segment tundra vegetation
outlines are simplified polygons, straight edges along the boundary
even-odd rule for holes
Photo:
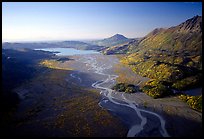
[[[145,93],[155,98],[166,97],[164,96],[174,95],[171,90],[173,89],[178,91],[181,91],[201,87],[202,79],[202,21],[202,16],[196,16],[191,18],[177,26],[171,27],[167,29],[159,28],[155,29],[143,38],[129,44],[126,44],[122,46],[115,46],[106,50],[106,53],[117,54],[118,49],[122,48],[127,50],[126,54],[120,58],[121,63],[130,67],[135,73],[148,78],[152,79],[144,84],[140,89]],[[196,105],[191,105],[188,103],[192,108],[196,109],[200,109],[200,103],[202,100],[202,94],[198,99],[194,99]],[[192,96],[192,99],[197,97]]]
[[[57,60],[43,60],[40,62],[40,66],[41,65],[45,67],[53,69],[68,70],[73,70],[71,68],[67,68],[66,66],[63,66],[63,63],[65,65],[64,62],[61,62]]]
[[[113,89],[120,92],[131,93],[135,93],[137,91],[137,87],[136,86],[132,84],[123,83],[119,83],[117,84],[113,87],[111,88]]]
[[[191,96],[183,94],[181,94],[180,96],[179,94],[179,98],[185,102],[187,102],[188,105],[192,108],[201,112],[202,112],[202,95],[198,96]]]

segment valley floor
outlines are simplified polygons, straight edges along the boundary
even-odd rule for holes
[[[21,101],[11,123],[5,129],[5,133],[9,132],[9,136],[49,136],[53,137],[82,136],[108,137],[111,136],[122,137],[127,136],[132,125],[130,120],[137,121],[135,124],[140,124],[141,119],[131,116],[133,112],[131,108],[120,107],[112,102],[109,98],[114,98],[114,102],[123,102],[124,104],[131,101],[128,105],[137,104],[138,109],[152,112],[161,115],[165,122],[165,128],[170,136],[185,136],[187,137],[202,136],[202,113],[190,109],[188,105],[180,100],[176,97],[171,97],[159,99],[154,99],[141,92],[139,92],[132,94],[126,94],[118,92],[111,92],[111,97],[107,97],[110,92],[103,90],[93,88],[93,83],[102,82],[104,83],[100,85],[109,89],[116,81],[110,79],[107,83],[103,82],[108,79],[106,75],[113,75],[113,74],[118,75],[117,82],[124,81],[140,85],[149,79],[135,74],[127,67],[120,64],[116,56],[105,56],[100,54],[92,55],[84,55],[70,56],[71,60],[65,61],[56,66],[67,67],[73,70],[53,69],[46,69],[43,73],[28,81],[24,84],[14,90],[16,92],[21,96]],[[146,118],[148,124],[144,126],[144,130],[136,136],[160,136],[162,134],[158,117],[152,115],[141,111],[141,117]],[[95,65],[93,65],[91,60],[96,61]],[[105,75],[99,74],[97,73],[104,73]],[[124,101],[125,97],[128,101]]]

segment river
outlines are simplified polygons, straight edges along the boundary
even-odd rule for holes
[[[124,93],[114,91],[110,88],[117,82],[115,81],[118,76],[119,75],[114,74],[109,71],[113,66],[115,64],[118,62],[116,58],[111,57],[111,59],[104,58],[105,56],[98,54],[94,54],[96,55],[91,55],[81,56],[80,58],[74,59],[78,62],[85,63],[83,64],[87,66],[86,70],[90,72],[92,72],[101,76],[103,76],[103,80],[98,80],[92,83],[91,85],[92,87],[100,90],[100,94],[104,97],[100,100],[99,105],[103,108],[107,109],[113,114],[120,117],[120,118],[129,128],[129,130],[127,134],[127,137],[151,136],[159,136],[168,137],[170,136],[167,131],[165,127],[165,120],[158,114],[154,112],[142,109],[137,102],[127,99],[124,95]],[[83,84],[83,79],[80,78],[80,74],[75,72],[74,77],[72,73],[70,76],[77,79],[79,82]],[[120,96],[115,97],[114,94],[118,94]],[[153,120],[148,120],[150,119],[155,119]]]
[[[195,130],[193,126],[198,127],[201,125],[199,124],[202,119],[202,114],[191,109],[187,105],[187,104],[179,100],[175,97],[172,97],[160,99],[153,99],[145,94],[141,92],[137,92],[133,94],[129,94],[125,93],[117,92],[110,88],[115,84],[118,76],[114,70],[114,66],[120,62],[116,56],[109,56],[101,54],[97,52],[91,51],[93,52],[87,51],[86,54],[79,53],[66,54],[62,56],[68,55],[69,58],[73,59],[73,63],[68,65],[74,69],[69,75],[73,80],[75,82],[80,86],[88,87],[98,89],[102,98],[98,104],[102,109],[106,109],[113,115],[120,119],[129,130],[126,136],[129,137],[159,137],[180,136],[184,136],[188,134],[191,136],[191,132],[185,132],[188,131]],[[148,101],[148,109],[144,108],[144,103],[147,103]],[[193,122],[189,119],[194,119],[200,122]],[[163,113],[170,113],[169,117]],[[192,126],[184,126],[188,124],[191,124]],[[142,82],[138,82],[137,86],[138,85]],[[142,78],[141,81],[145,81]],[[180,132],[174,132],[178,130]],[[135,76],[136,78],[139,76]]]
[[[108,137],[112,136],[143,137],[158,137],[181,136],[200,136],[202,133],[202,113],[196,111],[192,109],[185,103],[175,97],[169,97],[158,99],[154,99],[147,95],[141,92],[130,94],[115,91],[111,89],[114,84],[116,84],[116,80],[121,74],[115,71],[115,67],[119,64],[119,59],[113,55],[105,55],[98,53],[81,54],[79,55],[73,53],[66,58],[64,55],[65,60],[56,66],[65,66],[73,70],[59,70],[43,68],[43,72],[38,74],[32,79],[21,85],[14,90],[16,93],[23,97],[13,118],[14,118],[15,123],[9,126],[10,130],[8,135],[26,136],[30,135],[35,136],[52,136],[56,137],[79,136],[104,136]],[[146,79],[137,75],[124,67],[122,71],[127,78],[132,77],[139,79],[135,83],[135,85],[142,85]],[[61,58],[61,56],[56,56],[56,58]]]

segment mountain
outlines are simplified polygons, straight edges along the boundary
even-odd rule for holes
[[[181,24],[180,25],[175,27],[177,29],[178,29],[179,32],[202,32],[202,16],[197,16],[199,15],[195,16],[191,19],[189,19],[185,22]]]
[[[84,50],[98,50],[98,51],[102,50],[106,47],[108,47],[125,43],[129,42],[133,39],[129,39],[119,34],[117,34],[113,36],[112,37],[101,40],[93,41],[81,42],[83,41],[68,41],[50,42],[42,42],[18,43],[13,42],[15,43],[6,42],[2,44],[2,48],[7,49],[14,49],[27,48],[31,49],[48,48],[58,48],[56,47],[63,48],[72,48]]]
[[[196,16],[190,19],[189,19],[182,23],[176,26],[168,28],[168,29],[161,28],[157,28],[155,29],[144,37],[139,40],[135,41],[134,42],[129,44],[124,44],[127,46],[125,47],[129,47],[133,48],[128,51],[126,51],[126,53],[130,53],[141,50],[142,51],[164,50],[168,50],[169,52],[176,53],[184,54],[187,53],[194,55],[196,54],[197,55],[201,54],[202,42],[202,17],[200,16]],[[114,46],[106,50],[113,50],[117,47],[115,46]],[[117,49],[113,52],[117,53]],[[119,46],[122,47],[123,43]]]
[[[27,48],[31,49],[44,48],[72,48],[84,50],[101,50],[103,47],[102,46],[94,45],[78,41],[61,41],[59,42],[53,42],[45,43],[47,42],[40,43],[42,42],[34,43],[11,43],[7,42],[3,43],[2,47],[5,49],[12,49]]]
[[[73,48],[83,50],[100,50],[104,47],[96,45],[83,42],[79,41],[62,41],[64,42],[59,42],[54,44],[58,46],[58,47],[69,48]]]
[[[128,53],[134,49],[134,46],[137,42],[138,43],[140,39],[133,39],[129,41],[124,43],[119,44],[109,47],[104,47],[106,48],[102,50],[102,53],[105,54],[109,55],[112,54],[124,54]],[[132,45],[133,43],[134,45]]]
[[[108,47],[114,46],[120,44],[131,41],[131,39],[129,39],[124,36],[120,34],[115,34],[114,36],[107,38],[106,38],[102,40],[98,40],[89,42],[91,44],[95,44],[96,45]]]
[[[108,39],[110,41],[116,41],[125,40],[129,39],[124,36],[120,34],[115,34],[115,35],[109,38],[105,39],[106,41]]]
[[[193,18],[189,19],[182,23],[176,26],[165,29],[163,28],[158,28],[154,30],[148,34],[143,38],[136,42],[134,42],[126,47],[131,47],[132,49],[126,52],[127,56],[123,57],[121,60],[124,64],[128,64],[132,69],[136,73],[159,81],[163,81],[168,82],[171,87],[175,89],[182,90],[188,89],[190,88],[194,88],[201,85],[202,80],[202,72],[201,74],[202,66],[202,16],[194,16]]]
[[[2,44],[2,48],[7,49],[14,49],[27,48],[32,49],[39,48],[43,48],[54,47],[55,45],[54,44],[44,43],[38,42],[40,43],[22,43],[10,42],[6,42]]]
[[[202,43],[202,17],[200,16],[196,16],[192,18],[191,18],[177,26],[171,27],[167,29],[156,29],[148,34],[145,38],[141,41],[136,49],[141,49],[145,50],[152,49],[160,49],[158,50],[164,49],[173,52],[183,53],[188,53],[191,55],[197,54],[197,55],[201,53]]]

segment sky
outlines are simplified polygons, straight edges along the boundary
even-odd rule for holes
[[[73,40],[99,39],[106,38],[118,33],[130,38],[134,38],[143,37],[156,28],[166,28],[177,25],[196,15],[202,15],[202,2],[46,2],[2,2],[2,38],[3,42],[28,41]]]

